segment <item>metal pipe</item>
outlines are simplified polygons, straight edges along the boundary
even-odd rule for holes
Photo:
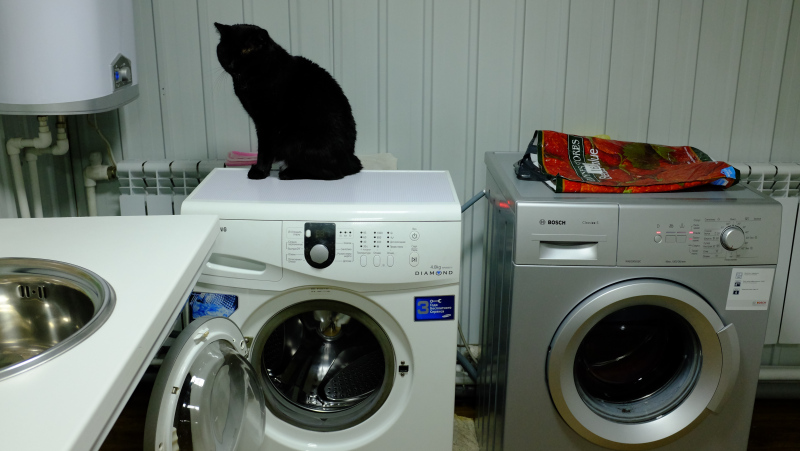
[[[456,355],[458,363],[462,366],[467,373],[470,378],[473,382],[477,382],[477,371],[474,366],[470,363],[466,357],[460,353],[461,352],[456,351]]]
[[[27,199],[27,196],[24,184],[23,174],[21,164],[19,150],[18,148],[12,149],[9,144],[8,150],[16,192],[18,202],[20,209],[20,218],[30,218],[30,211]],[[12,153],[15,149],[17,153]]]
[[[32,152],[26,152],[26,158],[29,168],[30,182],[32,191],[31,196],[34,213],[34,217],[39,218],[43,218],[43,212],[41,190],[39,180],[37,159],[38,160],[36,153]]]
[[[482,190],[482,191],[478,193],[474,196],[468,201],[464,204],[462,205],[461,210],[462,213],[466,211],[469,208],[482,197],[486,195],[485,190]]]
[[[800,381],[800,367],[794,366],[761,366],[759,373],[759,380],[770,381]]]

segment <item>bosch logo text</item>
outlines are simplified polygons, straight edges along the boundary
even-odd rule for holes
[[[540,225],[565,225],[567,221],[563,220],[548,220],[542,219],[539,221]]]

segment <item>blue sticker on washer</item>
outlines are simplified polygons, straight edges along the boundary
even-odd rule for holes
[[[425,296],[419,296],[414,298],[414,303],[415,321],[454,320],[455,304],[455,295],[437,296],[433,297]]]
[[[192,314],[191,320],[206,316],[219,317],[229,317],[238,307],[238,296],[225,294],[192,292],[188,300]]]

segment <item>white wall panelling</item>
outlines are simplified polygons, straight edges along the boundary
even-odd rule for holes
[[[563,128],[571,133],[586,135],[596,135],[605,133],[607,111],[613,22],[614,16],[614,0],[571,0],[567,52],[567,64]]]
[[[234,94],[231,77],[223,70],[216,57],[216,49],[218,42],[218,35],[213,23],[231,24],[244,22],[244,12],[241,0],[209,1],[198,1],[199,32],[203,94],[205,114],[205,132],[208,143],[209,159],[225,159],[228,151],[235,150],[249,152],[252,148],[256,148],[255,141],[251,143],[249,117]]]
[[[784,60],[774,135],[772,142],[770,160],[784,162],[798,161],[798,144],[800,140],[800,0],[795,0],[793,5],[786,49]]]
[[[748,2],[747,12],[737,87],[729,156],[730,161],[764,162],[769,161],[770,155],[760,150],[770,147],[772,143],[780,85],[792,8],[792,0],[775,0],[767,2]]]
[[[154,0],[153,4],[159,86],[160,90],[165,152],[167,158],[189,159],[198,154],[209,156],[205,128],[205,114],[204,83],[202,70],[200,33],[210,33],[210,29],[198,23],[198,0]]]
[[[521,99],[519,148],[524,150],[532,137],[533,131],[538,129],[561,130],[564,118],[564,105],[570,2],[559,0],[531,0],[526,2],[522,76],[522,94]]]
[[[293,53],[310,58],[336,76],[350,100],[358,127],[357,153],[393,152],[402,169],[449,169],[462,202],[484,187],[486,152],[523,150],[535,129],[550,129],[581,134],[607,134],[620,139],[695,145],[717,159],[743,161],[799,161],[800,119],[800,0],[491,0],[323,0],[147,0],[136,3],[136,28],[140,98],[116,112],[97,116],[118,157],[128,160],[219,160],[232,150],[256,150],[257,141],[252,124],[233,93],[231,82],[216,60],[217,35],[212,23],[250,22],[267,28],[273,39]],[[461,318],[471,341],[476,342],[479,330],[482,236],[485,216],[483,200],[463,216],[464,250]],[[81,147],[69,160],[80,214],[85,214],[81,170],[88,154],[104,147],[81,117],[69,120],[73,147]],[[98,188],[100,214],[118,214],[118,186],[111,182]],[[11,215],[6,155],[0,163],[0,215]],[[49,205],[58,205],[58,214],[69,214],[56,186],[45,189]],[[5,138],[14,136],[28,119],[4,118]],[[51,176],[60,177],[57,165]]]
[[[628,141],[647,142],[647,137],[653,77],[658,8],[658,0],[617,0],[615,4],[612,37],[605,133],[616,138]]]
[[[690,144],[706,152],[713,158],[723,160],[728,159],[737,86],[747,5],[747,0],[704,0],[703,5],[701,27],[689,140]]]
[[[356,154],[370,154],[377,153],[379,149],[379,78],[377,72],[381,53],[379,49],[379,3],[371,0],[345,1],[334,2],[334,44],[335,66],[334,75],[341,85],[350,102],[353,113],[357,120],[357,131]]]
[[[315,0],[295,0],[289,2],[289,17],[291,44],[289,51],[296,55],[301,55],[313,61],[331,73],[334,73],[333,48],[334,44],[333,35],[333,29],[332,0],[323,1]]]
[[[667,144],[688,143],[694,90],[702,8],[702,2],[694,0],[682,0],[680,1],[659,1],[655,56],[648,128],[648,142]]]
[[[120,125],[124,148],[128,150],[126,158],[161,159],[166,157],[164,146],[164,133],[162,119],[162,110],[156,46],[155,25],[153,18],[153,5],[151,1],[134,1],[134,25],[136,40],[136,49],[138,65],[137,73],[139,78],[138,83],[140,88],[139,97],[119,110],[120,120]]]
[[[401,2],[388,1],[387,44],[387,137],[388,151],[398,158],[398,169],[422,168],[422,145],[424,93],[423,88],[424,82],[425,44],[424,15],[425,11],[423,0],[410,0]]]

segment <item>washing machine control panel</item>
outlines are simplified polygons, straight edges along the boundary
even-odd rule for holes
[[[618,265],[625,266],[655,265],[660,266],[690,266],[776,264],[779,243],[781,211],[779,204],[767,204],[717,205],[704,203],[698,205],[688,204],[679,206],[664,205],[658,206],[620,205]]]
[[[342,281],[369,283],[382,283],[420,281],[457,281],[459,276],[461,223],[457,222],[313,222],[283,221],[282,268],[294,271]]]
[[[336,240],[336,223],[315,223],[311,222],[304,225],[304,255],[307,263],[314,268],[327,268],[333,261],[335,256]]]

